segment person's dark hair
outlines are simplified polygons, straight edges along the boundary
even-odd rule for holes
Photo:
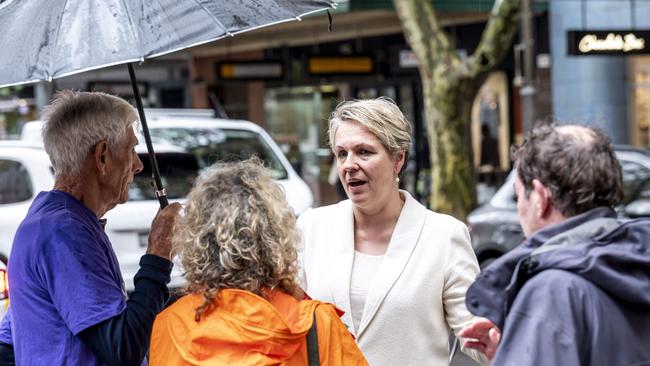
[[[517,169],[517,173],[523,185],[527,198],[533,187],[532,180],[537,179],[551,191],[553,204],[567,218],[600,206],[613,207],[622,201],[623,196],[621,167],[616,157],[610,139],[599,130],[585,126],[571,125],[556,126],[552,124],[537,127],[528,134],[520,146],[513,146],[512,153]]]

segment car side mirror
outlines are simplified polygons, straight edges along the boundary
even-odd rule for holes
[[[646,217],[650,217],[650,199],[641,199],[630,202],[625,208],[625,215],[631,218]]]

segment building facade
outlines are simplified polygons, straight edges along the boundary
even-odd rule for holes
[[[647,32],[650,28],[650,0],[612,0],[600,1],[564,0],[549,2],[550,39],[553,68],[552,84],[553,90],[553,114],[559,121],[574,122],[590,125],[603,129],[617,143],[646,147],[650,146],[648,124],[650,105],[650,39]],[[638,39],[637,43],[642,45],[640,49],[632,44],[626,45],[624,40],[626,36],[630,39]],[[573,39],[571,32],[578,33],[580,39]],[[576,43],[575,51],[570,49],[570,42]],[[616,42],[618,35],[624,42]],[[579,50],[581,41],[583,51]]]
[[[290,159],[297,163],[305,180],[310,183],[320,205],[336,201],[336,189],[328,183],[333,161],[327,139],[327,117],[340,101],[352,98],[390,97],[396,101],[413,125],[415,140],[402,185],[426,204],[430,185],[429,156],[420,80],[415,57],[404,38],[400,22],[389,1],[358,2],[351,1],[346,9],[333,12],[332,32],[328,30],[328,17],[320,16],[276,26],[271,29],[242,34],[226,42],[203,46],[190,51],[193,56],[191,71],[193,106],[203,108],[211,106],[216,98],[230,117],[249,119],[264,126],[285,150]],[[472,126],[476,167],[485,172],[507,172],[510,167],[508,149],[517,134],[521,133],[521,119],[518,114],[519,102],[516,80],[517,71],[516,52],[514,45],[507,57],[488,77],[476,98],[472,114]],[[478,44],[491,8],[491,2],[481,1],[471,8],[465,5],[453,7],[454,2],[440,2],[444,5],[437,16],[462,56],[470,55]],[[545,116],[550,114],[550,69],[542,67],[539,77],[540,83],[540,110]],[[538,52],[548,54],[547,15],[542,11],[535,19]],[[490,149],[481,148],[482,131],[486,131],[492,142]]]

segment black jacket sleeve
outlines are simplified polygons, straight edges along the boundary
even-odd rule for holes
[[[169,297],[169,292],[167,285],[170,280],[170,275],[173,264],[164,258],[147,254],[140,259],[140,269],[134,277],[134,283],[135,287],[128,300],[124,311],[120,314],[88,328],[79,333],[81,340],[103,361],[109,365],[140,365],[148,352],[150,339],[153,323],[157,314],[161,311]]]
[[[13,346],[8,344],[0,343],[0,366],[14,366],[15,364]]]

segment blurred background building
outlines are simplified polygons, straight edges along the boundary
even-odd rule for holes
[[[327,183],[333,159],[327,145],[327,118],[338,102],[348,98],[390,97],[396,101],[413,124],[415,141],[403,185],[425,203],[429,187],[429,158],[417,61],[407,44],[390,0],[349,0],[332,12],[332,31],[328,30],[328,18],[325,13],[247,33],[143,63],[137,71],[145,106],[168,108],[214,108],[217,116],[250,120],[264,127],[273,137],[315,193],[317,204],[331,203],[339,199],[336,187]],[[531,25],[534,38],[534,118],[591,124],[604,129],[616,142],[648,147],[650,135],[648,128],[650,108],[650,56],[644,54],[650,45],[650,0],[532,0],[534,15]],[[489,186],[498,184],[510,167],[508,148],[523,134],[521,86],[525,44],[516,43],[507,57],[486,80],[475,99],[472,111],[472,133],[476,167],[481,181]],[[125,65],[59,79],[52,84],[41,84],[0,90],[0,138],[19,133],[21,124],[37,117],[41,106],[47,103],[52,90],[67,88],[104,91],[130,98],[131,92]],[[432,0],[439,18],[461,55],[471,53],[478,43],[493,3],[489,0]],[[587,35],[592,44],[580,51],[580,44]],[[613,32],[612,42],[606,39]]]

